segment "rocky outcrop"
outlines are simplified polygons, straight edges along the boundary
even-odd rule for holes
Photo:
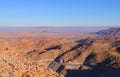
[[[33,62],[30,58],[24,56],[17,53],[9,52],[5,53],[7,52],[0,52],[0,76],[3,77],[63,77],[63,76],[57,73],[49,68],[45,67],[46,66],[38,65],[38,64]]]

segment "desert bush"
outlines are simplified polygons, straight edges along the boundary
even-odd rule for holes
[[[9,48],[6,48],[6,50],[9,50]]]

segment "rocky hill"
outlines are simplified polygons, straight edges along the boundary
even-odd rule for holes
[[[61,62],[62,60],[64,67],[65,65],[65,69],[62,69],[60,73],[67,77],[70,77],[70,72],[68,71],[70,71],[74,74],[71,76],[80,77],[78,76],[88,77],[87,74],[90,76],[95,77],[94,72],[97,72],[97,77],[104,77],[104,75],[110,77],[119,77],[120,67],[120,42],[118,41],[110,41],[87,38],[80,41],[72,42],[51,40],[22,40],[15,42],[14,43],[9,41],[3,42],[1,42],[1,65],[2,69],[1,72],[8,73],[9,73],[10,70],[13,71],[10,75],[14,74],[14,72],[16,76],[18,71],[20,75],[18,76],[21,76],[28,71],[32,71],[33,70],[33,72],[29,72],[30,76],[33,77],[34,72],[38,73],[37,72],[37,68],[39,69],[44,68],[50,73],[52,70],[47,66],[52,62],[58,62],[58,66]],[[3,68],[3,66],[7,66],[7,68]],[[46,72],[42,74],[46,75]],[[55,76],[58,76],[57,72]],[[34,70],[31,68],[35,68],[35,70]],[[42,77],[43,76],[38,76],[38,77]],[[54,68],[55,64],[52,68]],[[4,75],[3,73],[0,75]],[[5,69],[10,68],[7,70]],[[75,69],[76,71],[76,72],[74,71]],[[41,75],[40,72],[38,72]],[[27,67],[26,65],[27,63]]]

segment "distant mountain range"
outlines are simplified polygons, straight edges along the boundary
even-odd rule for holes
[[[106,29],[96,32],[96,34],[109,35],[115,35],[120,34],[120,28],[108,28],[110,29]]]
[[[106,29],[96,32],[92,33],[95,34],[97,35],[97,38],[110,39],[120,39],[120,28],[108,28],[110,29]]]

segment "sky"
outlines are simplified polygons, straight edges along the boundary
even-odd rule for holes
[[[23,26],[27,27],[42,26],[80,26],[109,26],[120,25],[120,0],[0,0],[0,26],[16,26],[14,27]]]

